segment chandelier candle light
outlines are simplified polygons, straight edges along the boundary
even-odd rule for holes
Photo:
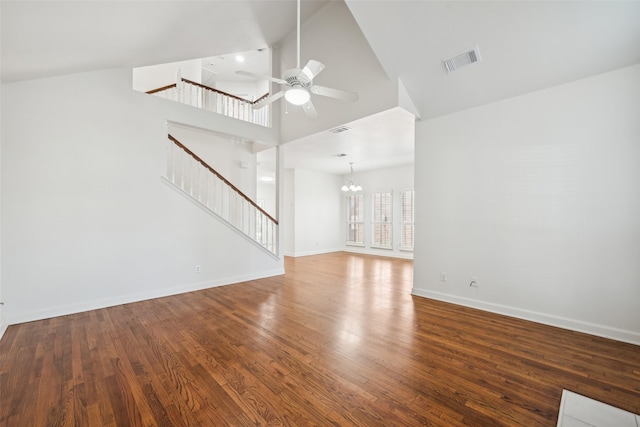
[[[348,191],[355,192],[362,191],[362,187],[359,185],[354,183],[353,176],[353,162],[350,162],[351,173],[351,177],[350,178],[340,189],[344,192],[350,192]]]

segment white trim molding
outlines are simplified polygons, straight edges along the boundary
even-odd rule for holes
[[[250,274],[223,278],[210,281],[198,282],[167,288],[159,289],[152,291],[120,296],[112,298],[101,299],[73,304],[50,307],[45,310],[36,311],[17,314],[7,319],[8,325],[16,324],[40,320],[77,313],[147,300],[164,297],[211,288],[228,285],[275,276],[284,274],[284,267],[273,270]]]
[[[531,321],[538,323],[611,339],[636,345],[640,345],[640,333],[632,331],[619,329],[606,326],[529,310],[481,301],[428,290],[420,289],[414,287],[412,291],[413,295],[482,310],[499,314]]]

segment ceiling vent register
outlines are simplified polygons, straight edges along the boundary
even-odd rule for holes
[[[446,71],[450,73],[455,70],[464,66],[472,64],[481,61],[481,58],[478,46],[476,44],[473,48],[443,61]]]
[[[330,133],[337,134],[350,130],[352,128],[345,126],[342,126],[329,130]]]

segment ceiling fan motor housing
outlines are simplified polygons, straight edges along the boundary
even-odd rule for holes
[[[285,72],[283,76],[283,80],[285,80],[289,86],[295,87],[293,86],[308,88],[312,85],[312,80],[302,71],[304,70],[293,68],[295,69],[290,69]]]

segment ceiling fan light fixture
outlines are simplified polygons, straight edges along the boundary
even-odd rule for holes
[[[285,99],[290,103],[294,105],[298,105],[298,106],[306,104],[310,99],[310,94],[307,89],[299,86],[295,86],[286,90],[285,95]]]

